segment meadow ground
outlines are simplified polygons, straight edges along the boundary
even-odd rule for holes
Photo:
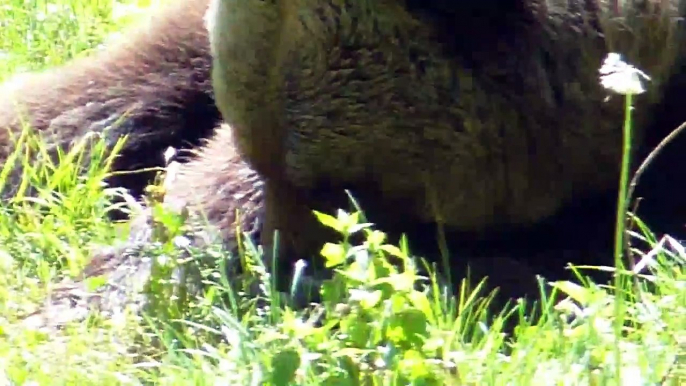
[[[562,385],[686,385],[686,251],[672,239],[654,240],[655,248],[641,257],[640,272],[617,282],[621,291],[584,281],[556,284],[570,299],[558,304],[543,300],[535,313],[520,303],[487,320],[483,307],[488,294],[465,290],[454,299],[436,295],[439,291],[418,291],[413,285],[418,278],[402,246],[386,245],[381,232],[356,225],[362,221],[357,214],[339,213],[337,217],[322,216],[321,220],[345,235],[354,231],[367,234],[364,245],[328,244],[321,255],[339,271],[325,287],[321,303],[301,312],[285,308],[259,264],[259,250],[247,242],[239,255],[258,285],[259,296],[248,296],[240,289],[244,282],[223,276],[222,261],[239,258],[213,248],[180,251],[176,237],[184,230],[182,220],[156,206],[156,216],[163,230],[145,252],[153,258],[153,272],[144,290],[151,300],[145,314],[124,313],[108,317],[95,314],[57,330],[38,329],[21,321],[41,305],[59,283],[78,276],[94,248],[121,240],[127,229],[106,219],[112,196],[102,185],[110,158],[103,151],[103,143],[96,143],[87,155],[90,167],[83,173],[76,173],[85,155],[79,148],[61,155],[62,162],[32,161],[19,151],[0,169],[0,189],[5,189],[9,170],[21,163],[24,179],[15,199],[0,203],[0,385],[106,385],[149,384],[172,385]],[[17,72],[46,68],[96,49],[142,12],[150,2],[129,0],[0,0],[0,81]],[[37,151],[46,150],[43,140],[28,131],[16,140]],[[513,318],[519,325],[513,338],[503,336],[504,317]],[[192,276],[171,279],[177,267],[194,267]],[[406,263],[402,273],[388,264],[389,255]],[[96,290],[105,280],[94,276],[86,285]],[[185,280],[202,280],[202,287],[186,286]],[[29,186],[38,193],[30,198],[23,193]],[[359,263],[368,257],[366,269]]]

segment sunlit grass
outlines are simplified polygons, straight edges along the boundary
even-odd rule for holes
[[[121,240],[120,229],[107,218],[112,193],[101,188],[112,158],[96,133],[52,162],[50,157],[27,157],[27,149],[33,154],[45,153],[47,144],[28,128],[15,136],[18,150],[0,170],[0,189],[16,189],[15,199],[0,204],[0,384],[75,385],[155,384],[168,385],[363,385],[679,385],[685,383],[686,313],[686,251],[671,239],[653,240],[656,248],[641,259],[635,276],[623,282],[622,331],[617,328],[614,290],[592,284],[556,283],[570,298],[558,305],[546,300],[537,306],[538,317],[529,317],[523,305],[514,305],[496,317],[487,317],[488,293],[464,289],[453,298],[444,297],[433,275],[421,276],[405,245],[388,245],[382,232],[365,226],[361,213],[319,214],[321,221],[345,236],[362,232],[363,244],[326,244],[321,255],[338,274],[324,285],[322,301],[307,310],[294,311],[284,306],[288,297],[274,292],[257,247],[246,241],[240,252],[251,273],[242,278],[226,277],[223,267],[235,258],[218,247],[179,249],[175,243],[187,229],[184,218],[152,202],[156,224],[166,230],[140,253],[153,258],[151,278],[144,289],[151,300],[146,315],[96,315],[58,331],[32,329],[21,321],[41,304],[59,281],[75,278],[87,262],[93,248]],[[127,5],[146,6],[149,2],[85,1],[30,1],[6,0],[0,4],[0,80],[15,73],[58,65],[72,57],[83,55],[117,33],[137,13]],[[502,333],[507,322],[518,324],[514,340]],[[18,167],[23,174],[21,185],[8,176]],[[188,275],[171,280],[181,265]],[[402,269],[389,263],[400,260]]]

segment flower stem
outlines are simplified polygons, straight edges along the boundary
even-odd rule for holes
[[[624,268],[623,259],[624,242],[626,222],[627,202],[627,193],[629,178],[629,174],[631,150],[631,130],[632,94],[630,93],[625,96],[625,117],[623,131],[623,149],[618,198],[615,237],[615,273],[614,277],[615,297],[615,335],[617,339],[621,336],[624,320],[623,275]],[[616,380],[620,383],[621,377],[621,349],[616,344],[615,351]]]

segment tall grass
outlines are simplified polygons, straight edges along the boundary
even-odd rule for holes
[[[569,297],[557,305],[546,298],[536,309],[538,316],[533,317],[527,304],[516,304],[495,316],[487,314],[488,294],[465,287],[454,297],[445,296],[433,272],[421,274],[405,243],[389,245],[383,232],[365,224],[361,212],[317,213],[321,222],[340,233],[343,240],[352,240],[351,235],[360,233],[363,241],[325,244],[320,257],[335,271],[333,278],[324,282],[321,301],[301,311],[288,307],[299,286],[289,294],[275,293],[259,247],[244,239],[239,254],[247,269],[245,277],[227,277],[225,266],[237,258],[218,245],[200,248],[180,243],[190,226],[185,218],[152,201],[155,225],[164,229],[136,256],[152,258],[151,275],[144,289],[151,299],[143,316],[126,311],[110,315],[92,313],[89,317],[67,324],[62,330],[46,330],[25,324],[23,318],[52,295],[56,282],[76,277],[96,246],[121,240],[117,225],[107,220],[112,194],[101,186],[112,159],[97,135],[58,157],[59,163],[48,157],[28,158],[24,148],[37,155],[46,152],[46,143],[28,128],[17,137],[19,150],[0,172],[0,186],[15,186],[8,173],[19,168],[23,177],[15,198],[0,206],[0,384],[65,385],[69,384],[254,385],[627,385],[684,384],[686,333],[685,249],[670,238],[654,240],[653,247],[626,276],[635,280],[618,281],[615,288],[584,283],[560,282],[553,285]],[[59,65],[70,58],[84,54],[115,35],[137,13],[133,7],[124,19],[115,17],[126,5],[147,6],[145,2],[55,0],[51,1],[5,0],[0,7],[0,79],[6,79],[13,73]],[[514,321],[517,327],[513,336],[504,335],[504,327]],[[623,219],[626,207],[621,203],[619,217]]]

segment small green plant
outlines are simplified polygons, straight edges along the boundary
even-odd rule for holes
[[[15,149],[0,170],[0,194],[12,196],[0,209],[0,237],[8,253],[20,256],[33,256],[20,262],[27,272],[37,272],[44,281],[50,281],[51,270],[61,270],[65,266],[70,276],[75,277],[83,269],[87,257],[72,245],[112,242],[111,233],[112,223],[101,216],[122,206],[113,204],[113,200],[121,192],[116,189],[103,189],[112,163],[125,142],[126,138],[119,139],[112,149],[107,143],[102,134],[94,133],[87,135],[65,151],[61,148],[49,149],[40,134],[26,127],[12,143]],[[14,249],[23,244],[17,240],[25,240],[31,247],[31,251],[22,252]]]

